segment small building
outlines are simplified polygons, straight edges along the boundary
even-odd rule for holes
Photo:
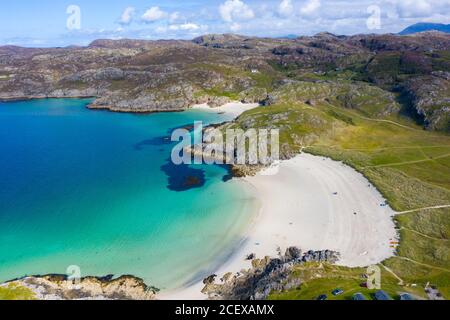
[[[376,292],[375,293],[375,299],[378,300],[393,300],[385,291],[381,290],[380,290]]]
[[[352,300],[367,300],[365,296],[361,293],[355,293],[353,296]]]

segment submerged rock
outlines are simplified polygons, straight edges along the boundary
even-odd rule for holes
[[[202,181],[199,177],[193,176],[188,176],[184,178],[186,179],[185,180],[183,184],[186,187],[191,187],[200,186],[204,183]]]

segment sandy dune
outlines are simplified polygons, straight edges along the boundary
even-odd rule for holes
[[[275,255],[279,246],[284,251],[286,247],[294,245],[306,250],[332,249],[341,253],[340,265],[350,266],[365,266],[382,261],[393,254],[389,241],[396,238],[396,234],[392,217],[395,213],[389,206],[384,206],[385,201],[381,195],[363,176],[344,164],[325,158],[302,154],[292,159],[284,162],[280,165],[278,173],[274,175],[260,175],[244,179],[256,188],[262,203],[262,210],[243,250],[255,253],[259,256],[266,254]]]
[[[304,250],[316,250],[329,249],[341,252],[341,259],[337,264],[354,267],[375,264],[393,255],[393,251],[389,242],[397,237],[392,218],[395,213],[390,207],[383,205],[385,201],[381,195],[363,176],[344,164],[325,158],[302,154],[290,160],[282,162],[274,172],[262,172],[256,176],[243,179],[256,193],[261,203],[260,211],[249,228],[247,236],[238,250],[215,274],[222,275],[228,272],[236,272],[250,267],[250,262],[244,259],[248,254],[253,253],[259,258],[266,256],[277,256],[279,250],[283,251],[290,246],[297,246]],[[203,283],[199,283],[174,292],[162,294],[161,299],[197,299],[206,298],[200,292]]]

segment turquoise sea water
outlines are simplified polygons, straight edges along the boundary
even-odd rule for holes
[[[167,143],[170,129],[190,124],[200,120],[206,123],[221,122],[229,119],[222,115],[195,110],[178,113],[164,113],[145,115],[122,114],[85,109],[88,100],[70,99],[49,99],[0,104],[0,282],[27,275],[56,273],[64,274],[69,265],[80,266],[82,276],[93,275],[97,276],[131,274],[143,278],[148,284],[164,289],[177,287],[214,270],[213,262],[225,258],[242,235],[256,207],[254,198],[239,181],[222,181],[227,172],[225,168],[205,165],[190,167],[205,180],[203,186],[182,191],[169,188],[169,178],[175,181],[187,171],[171,166],[168,160],[173,145]]]

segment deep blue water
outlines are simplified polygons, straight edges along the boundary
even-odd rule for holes
[[[226,167],[201,165],[191,166],[175,166],[168,160],[174,144],[169,141],[171,130],[202,120],[205,124],[229,120],[223,115],[195,110],[178,113],[163,113],[144,115],[123,114],[85,109],[89,100],[69,99],[48,99],[0,104],[0,281],[33,274],[65,273],[68,266],[76,265],[81,268],[82,276],[91,275],[97,276],[131,274],[141,277],[149,284],[162,288],[173,288],[215,269],[213,262],[225,257],[242,234],[256,206],[254,198],[238,181],[228,180]]]

